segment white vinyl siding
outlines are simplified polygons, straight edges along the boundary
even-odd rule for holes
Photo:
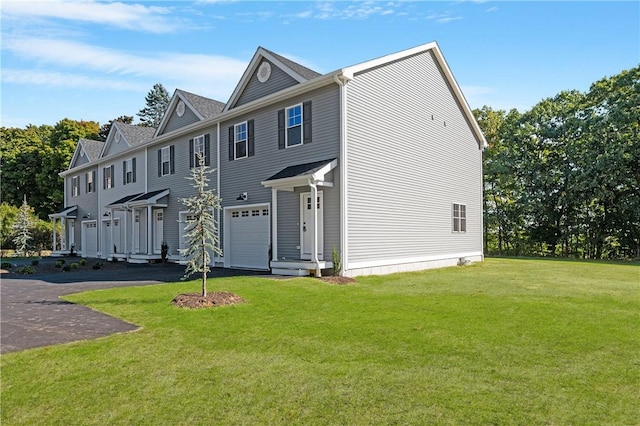
[[[424,52],[356,75],[347,86],[347,207],[348,263],[393,261],[465,253],[482,253],[482,154],[472,130],[431,52]],[[466,206],[466,233],[452,233],[452,199]]]

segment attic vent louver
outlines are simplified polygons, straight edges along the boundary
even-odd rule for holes
[[[185,105],[183,101],[181,100],[177,103],[176,112],[179,117],[181,117],[184,115],[185,111]]]
[[[257,73],[258,81],[262,83],[266,82],[269,78],[271,74],[271,66],[269,62],[264,61],[260,66]]]

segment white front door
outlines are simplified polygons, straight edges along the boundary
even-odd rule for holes
[[[155,254],[160,254],[163,241],[164,237],[163,216],[164,210],[160,209],[156,209],[158,210],[154,210],[154,231],[153,248]]]
[[[313,235],[313,215],[312,204],[314,204],[317,211],[317,248],[319,260],[323,260],[323,193],[319,190],[317,199],[315,203],[312,203],[311,193],[305,193],[301,194],[301,218],[300,222],[301,230],[301,259],[311,259]]]
[[[111,220],[107,220],[102,222],[102,252],[101,257],[104,259],[108,258],[110,253],[112,252],[112,245]]]

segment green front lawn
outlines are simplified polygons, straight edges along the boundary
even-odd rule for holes
[[[639,424],[640,408],[640,266],[629,265],[541,260],[491,259],[482,264],[390,276],[359,278],[354,285],[331,285],[312,279],[233,278],[209,280],[209,291],[226,290],[244,297],[246,304],[199,311],[182,310],[168,304],[177,293],[200,290],[197,282],[86,292],[65,298],[143,326],[141,331],[2,356],[2,424],[314,424],[616,424]]]

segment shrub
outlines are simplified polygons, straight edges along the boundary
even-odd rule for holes
[[[83,258],[80,261],[80,265],[82,266],[86,266],[87,262],[87,260]]]
[[[79,268],[79,264],[76,262],[72,263],[71,262],[70,269],[73,270],[77,270]]]
[[[11,269],[13,266],[14,265],[9,262],[2,262],[1,267],[3,269]]]
[[[17,271],[21,274],[31,274],[35,273],[35,269],[31,266],[27,265],[23,266]]]
[[[332,251],[333,273],[334,276],[339,276],[342,271],[342,267],[340,254],[336,247],[334,246]]]
[[[55,266],[56,268],[60,268],[65,264],[65,260],[61,259],[57,260],[56,261]]]
[[[39,261],[38,259],[34,259],[31,261],[31,265],[35,266],[39,265]]]
[[[71,269],[72,268],[68,265],[64,265],[62,268],[62,271],[65,272],[69,272]]]

